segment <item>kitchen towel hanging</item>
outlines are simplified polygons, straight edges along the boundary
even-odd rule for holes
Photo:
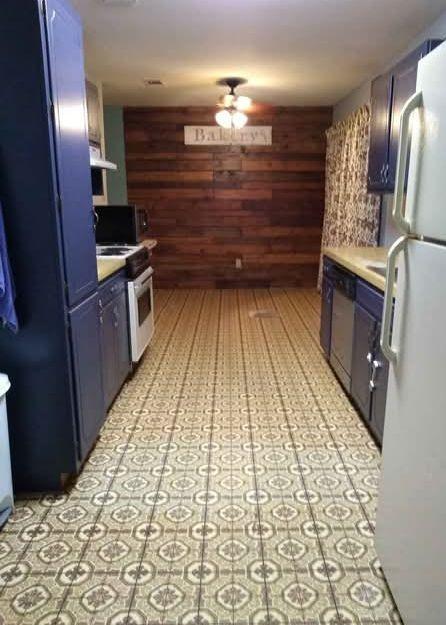
[[[0,320],[4,327],[8,328],[14,332],[18,332],[18,324],[14,301],[15,299],[15,292],[9,260],[4,222],[2,208],[0,203]]]
[[[326,175],[325,208],[322,241],[322,247],[333,246],[374,246],[378,245],[380,201],[379,196],[367,193],[367,178],[370,120],[370,110],[368,105],[364,105],[346,119],[333,125],[327,132]],[[321,278],[321,270],[319,276],[319,287]]]

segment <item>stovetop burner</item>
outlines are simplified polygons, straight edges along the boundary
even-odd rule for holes
[[[107,245],[105,246],[97,246],[96,253],[98,257],[116,257],[125,258],[130,256],[141,249],[142,246],[135,246],[113,245]]]

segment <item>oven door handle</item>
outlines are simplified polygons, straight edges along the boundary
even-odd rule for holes
[[[134,291],[135,295],[139,297],[140,296],[151,289],[152,286],[151,277],[150,275],[146,280],[140,284],[134,286]]]
[[[141,289],[143,287],[148,283],[154,272],[152,267],[150,267],[147,269],[139,276],[132,282],[134,291],[138,293]]]

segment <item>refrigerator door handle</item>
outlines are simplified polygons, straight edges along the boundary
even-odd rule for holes
[[[416,93],[407,101],[402,110],[400,120],[400,131],[396,170],[394,200],[392,214],[394,222],[402,234],[408,234],[410,231],[410,222],[406,220],[403,213],[405,190],[406,173],[410,136],[410,118],[412,113],[423,105],[423,100],[422,91]]]
[[[397,257],[404,248],[408,239],[406,236],[402,236],[392,246],[389,251],[388,255],[386,277],[386,284],[384,300],[383,315],[380,340],[380,345],[383,353],[390,362],[396,362],[397,356],[397,351],[391,346],[391,333],[393,306],[393,295],[395,279]]]

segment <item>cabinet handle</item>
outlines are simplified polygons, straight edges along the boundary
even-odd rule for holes
[[[410,232],[410,224],[405,218],[403,214],[405,199],[404,187],[405,185],[407,161],[409,147],[410,133],[410,119],[412,112],[423,106],[423,100],[422,91],[416,93],[407,101],[402,110],[400,120],[400,130],[396,170],[395,183],[394,200],[392,212],[393,219],[397,227],[403,235]]]
[[[376,388],[377,387],[376,382],[376,378],[378,370],[382,367],[382,363],[381,362],[377,360],[373,360],[372,363],[372,375],[371,379],[369,383],[369,388],[372,393]]]

